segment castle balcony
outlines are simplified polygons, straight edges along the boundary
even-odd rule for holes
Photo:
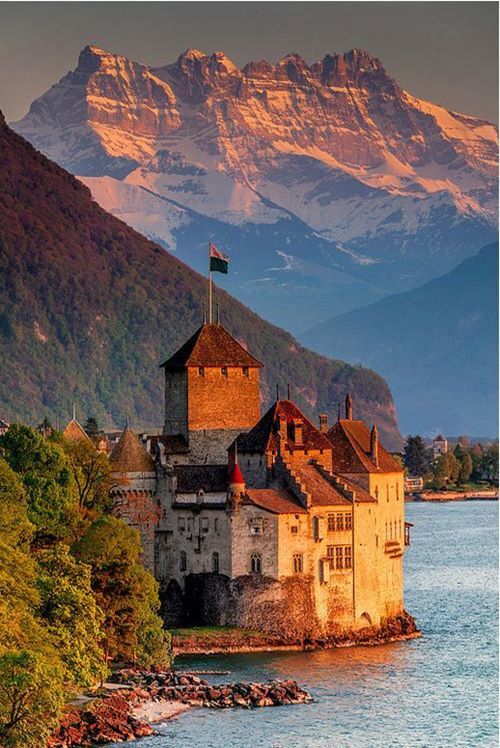
[[[399,558],[403,555],[404,550],[400,542],[396,540],[390,540],[386,541],[384,549],[385,554],[394,559]]]

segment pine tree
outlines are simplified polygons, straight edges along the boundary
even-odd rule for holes
[[[417,435],[413,438],[410,434],[404,448],[404,464],[409,474],[409,475],[418,477],[424,474],[427,468],[427,461],[425,445],[421,436]]]

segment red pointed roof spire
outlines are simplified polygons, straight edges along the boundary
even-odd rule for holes
[[[234,464],[229,480],[229,486],[236,485],[245,485],[245,481],[242,473],[238,463],[237,448],[236,442],[234,445]]]

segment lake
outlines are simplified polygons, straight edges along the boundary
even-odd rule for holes
[[[251,710],[193,710],[160,728],[162,735],[140,741],[141,748],[363,748],[421,747],[486,748],[498,745],[497,699],[498,695],[497,625],[498,607],[498,502],[477,501],[445,504],[406,504],[406,520],[416,523],[412,531],[412,544],[405,557],[406,607],[425,634],[421,639],[372,647],[359,647],[311,653],[285,653],[179,658],[175,664],[182,669],[230,669],[230,675],[210,678],[214,682],[293,677],[315,697],[314,704]]]

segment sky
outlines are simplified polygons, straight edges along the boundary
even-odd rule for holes
[[[240,66],[251,60],[266,59],[274,63],[288,52],[298,52],[310,63],[329,53],[346,51],[354,47],[366,49],[381,59],[388,71],[401,86],[415,95],[457,111],[498,122],[498,6],[496,2],[116,2],[0,2],[0,108],[9,122],[26,114],[31,102],[76,65],[79,53],[85,45],[91,44],[153,66],[173,62],[186,48],[196,48],[206,52],[222,50]]]

